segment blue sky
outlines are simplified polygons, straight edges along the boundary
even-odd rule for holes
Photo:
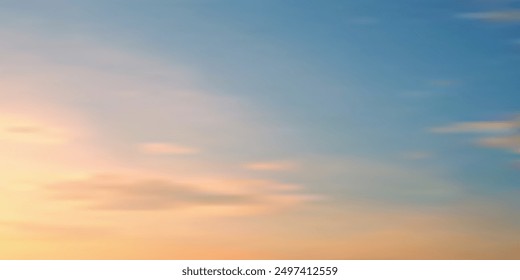
[[[478,239],[492,220],[504,221],[495,231],[506,240],[517,233],[520,227],[513,215],[519,198],[520,172],[519,112],[520,96],[520,0],[406,1],[199,0],[151,1],[0,1],[0,28],[3,89],[0,94],[4,132],[0,136],[11,151],[33,151],[8,154],[7,160],[30,166],[42,177],[31,183],[34,193],[46,193],[56,185],[71,184],[77,193],[63,193],[67,202],[96,204],[85,217],[96,220],[97,210],[149,207],[148,200],[134,196],[158,179],[196,185],[206,193],[181,192],[181,199],[156,202],[165,205],[184,199],[199,208],[209,201],[232,201],[230,195],[246,204],[261,201],[263,209],[283,209],[290,204],[304,212],[286,219],[297,219],[315,207],[325,215],[351,215],[350,206],[380,222],[380,211],[398,211],[400,219],[415,211],[445,220],[450,211],[463,221],[461,230]],[[87,196],[83,189],[110,179],[95,174],[140,174],[128,183],[116,183],[127,186],[128,200],[101,201],[96,199],[98,186]],[[448,250],[441,257],[511,257],[502,247],[489,253],[477,251],[467,256]],[[27,221],[30,211],[14,211],[6,218],[10,224],[47,223],[45,218]],[[102,219],[101,226],[129,225],[130,214],[123,211],[119,218]],[[239,185],[271,185],[264,193],[234,189]],[[492,213],[489,219],[473,222],[479,207]],[[7,181],[17,186],[28,176],[22,172]],[[41,142],[62,144],[48,148],[25,146]],[[37,162],[47,157],[52,156],[51,167],[38,166]],[[275,233],[279,222],[269,221],[263,220]],[[429,257],[421,246],[413,257]],[[365,257],[393,257],[374,251]],[[306,223],[296,223],[294,231],[305,229]],[[263,256],[253,249],[244,256]],[[164,234],[171,229],[165,228],[149,234]],[[19,197],[15,186],[9,195]],[[255,206],[243,211],[260,212]],[[178,190],[177,183],[164,188]],[[345,228],[332,228],[339,234]],[[71,217],[63,215],[64,224]],[[330,209],[322,204],[337,205]],[[456,237],[445,237],[456,243]],[[70,199],[77,196],[87,201]]]

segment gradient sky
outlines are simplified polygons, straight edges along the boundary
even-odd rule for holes
[[[520,1],[512,0],[355,0],[351,1],[285,0],[91,0],[0,0],[0,259],[520,259]]]

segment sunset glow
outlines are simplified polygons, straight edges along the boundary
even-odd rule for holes
[[[520,59],[518,1],[396,1],[182,0],[124,1],[0,1],[0,259],[520,259],[520,120]]]

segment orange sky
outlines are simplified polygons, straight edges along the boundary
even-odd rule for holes
[[[297,129],[276,120],[276,114],[266,113],[245,99],[214,92],[205,87],[204,77],[189,67],[167,63],[149,53],[132,50],[85,36],[56,38],[28,31],[20,32],[0,29],[5,41],[0,46],[0,56],[3,60],[0,76],[0,259],[511,259],[520,258],[518,213],[514,198],[519,192],[511,190],[488,196],[472,192],[468,186],[434,170],[417,166],[412,161],[427,159],[433,155],[425,152],[402,153],[411,163],[403,164],[356,155],[336,155],[313,153],[298,155],[283,152],[303,141]]]

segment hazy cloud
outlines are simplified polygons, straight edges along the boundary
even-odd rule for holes
[[[250,206],[264,208],[269,210],[305,202],[314,197],[298,192],[299,188],[294,188],[290,185],[264,180],[228,180],[209,182],[204,186],[202,182],[196,183],[181,183],[162,178],[129,178],[132,176],[114,175],[98,175],[84,180],[65,182],[50,185],[46,187],[52,197],[57,200],[78,202],[85,207],[92,209],[105,210],[164,210],[187,207],[210,206]]]
[[[493,22],[520,22],[520,10],[516,9],[511,9],[507,10],[491,11],[486,12],[466,13],[459,15],[460,18],[480,20],[484,21]]]
[[[491,137],[480,139],[479,138],[478,144],[485,147],[498,148],[500,148],[512,151],[512,152],[520,154],[520,136],[518,135],[510,135],[512,136],[495,137]]]
[[[73,39],[54,34],[36,34],[30,30],[16,31],[0,28],[0,34],[4,39],[0,45],[0,54],[2,75],[0,79],[0,107],[12,107],[14,103],[28,111],[37,106],[64,107],[91,123],[98,138],[96,144],[102,145],[111,152],[122,154],[134,148],[136,143],[143,143],[136,149],[148,154],[196,154],[201,149],[217,148],[230,151],[245,150],[261,155],[273,148],[286,146],[298,132],[287,128],[283,121],[268,117],[262,109],[243,97],[211,89],[203,77],[199,77],[191,66],[182,65],[173,59],[165,60],[153,55],[131,51],[120,46],[98,41],[87,36]],[[26,138],[36,133],[36,126],[29,123],[10,128],[9,137]],[[258,143],[253,149],[250,142]],[[144,143],[149,141],[156,141],[159,143]],[[28,127],[34,127],[29,134]]]
[[[498,135],[500,136],[484,137],[477,140],[477,144],[481,146],[486,147],[505,149],[516,153],[520,153],[520,136],[517,134],[520,129],[520,117],[516,117],[510,120],[504,121],[476,122],[458,123],[442,127],[433,128],[429,131],[436,133],[484,133]]]
[[[64,143],[70,140],[74,137],[73,133],[67,128],[59,124],[55,124],[43,121],[38,119],[20,115],[0,114],[0,141],[4,141],[20,143],[47,144],[59,144]]]
[[[430,129],[431,132],[438,133],[488,133],[507,132],[513,129],[518,127],[518,121],[490,121],[488,122],[469,122],[457,123],[445,126],[437,127]]]

